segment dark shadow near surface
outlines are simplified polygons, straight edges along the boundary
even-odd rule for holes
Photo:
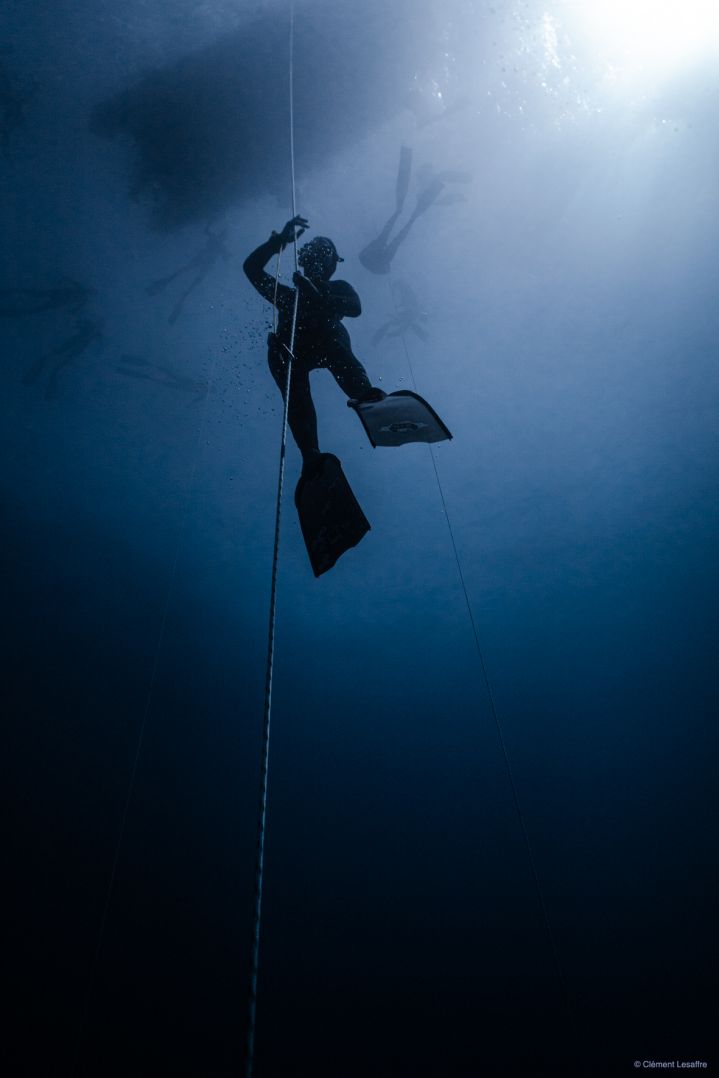
[[[92,130],[103,137],[129,136],[135,156],[132,197],[149,201],[153,225],[170,230],[199,217],[210,218],[236,201],[271,193],[285,197],[289,175],[288,86],[289,20],[262,15],[209,46],[149,74],[134,85],[98,105],[92,119]],[[366,0],[359,21],[355,7],[320,0],[297,11],[295,23],[295,57],[294,84],[297,175],[322,166],[334,154],[354,142],[403,106],[417,71],[427,67],[436,49],[421,30],[416,3],[400,0],[393,7],[393,18],[388,21],[382,0]]]

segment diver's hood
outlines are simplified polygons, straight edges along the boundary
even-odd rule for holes
[[[336,264],[345,260],[338,253],[335,244],[330,238],[323,236],[317,236],[304,245],[300,252],[300,258],[305,252],[305,257],[309,256],[313,256],[322,258],[329,262]]]
[[[345,260],[338,254],[335,244],[330,238],[322,236],[316,236],[310,243],[310,245],[314,244],[318,247],[324,248],[331,257],[337,262],[341,262]]]

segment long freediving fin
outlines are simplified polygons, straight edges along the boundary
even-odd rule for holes
[[[403,207],[406,196],[408,192],[412,165],[412,148],[402,145],[400,152],[400,157],[396,185],[396,213],[399,214]]]
[[[369,243],[359,254],[358,257],[361,264],[369,271],[376,274],[386,274],[390,271],[391,257],[388,253],[387,245],[384,239],[379,238]]]
[[[374,391],[363,398],[346,402],[358,414],[373,447],[382,446],[397,446],[414,442],[434,443],[452,438],[452,434],[438,415],[422,397],[410,390],[400,390],[380,398],[378,392]]]
[[[295,491],[295,500],[303,536],[314,575],[318,577],[333,567],[341,555],[358,544],[371,528],[343,472],[339,459],[332,454],[321,454],[318,468],[311,477],[301,476]]]
[[[443,190],[445,185],[442,180],[435,178],[430,183],[426,189],[418,196],[417,204],[410,220],[414,221],[430,207],[436,200]]]

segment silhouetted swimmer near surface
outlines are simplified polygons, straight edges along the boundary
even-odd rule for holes
[[[55,399],[58,395],[58,381],[61,370],[69,366],[76,360],[94,343],[101,343],[104,339],[100,321],[85,318],[77,320],[74,334],[62,342],[49,352],[38,358],[27,371],[22,380],[25,385],[35,385],[49,365],[50,371],[44,395],[45,400]]]
[[[76,315],[94,294],[95,290],[69,278],[65,278],[58,285],[48,288],[15,287],[0,289],[0,317],[19,317],[69,307]]]
[[[346,317],[358,317],[361,313],[360,299],[353,287],[345,280],[330,281],[341,259],[332,240],[318,235],[299,250],[298,263],[305,273],[294,272],[293,281],[299,293],[298,310],[292,367],[288,415],[290,429],[303,458],[303,472],[307,475],[317,468],[321,457],[318,438],[317,417],[310,390],[309,375],[311,370],[328,369],[348,398],[383,397],[382,391],[373,388],[363,365],[352,351],[349,334],[341,322]],[[285,390],[295,290],[279,283],[265,269],[267,262],[310,227],[304,218],[297,216],[252,252],[244,262],[244,271],[256,290],[276,308],[279,314],[277,332],[268,336],[268,363],[274,379],[283,394]]]
[[[365,268],[376,274],[387,274],[399,247],[406,238],[415,222],[437,199],[444,189],[444,182],[438,178],[433,179],[419,195],[415,209],[407,222],[394,237],[390,239],[392,230],[402,212],[409,187],[412,163],[412,148],[402,146],[400,153],[400,159],[396,184],[396,196],[395,209],[376,239],[370,242],[359,254],[360,261]]]
[[[446,170],[436,173],[430,164],[418,169],[417,177],[420,191],[414,211],[404,226],[390,239],[392,231],[403,210],[408,190],[412,168],[412,150],[404,145],[401,149],[396,186],[395,210],[389,218],[377,238],[369,243],[359,254],[360,261],[365,268],[376,274],[387,274],[398,249],[409,233],[415,221],[433,205],[446,206],[465,201],[467,197],[460,191],[455,190],[444,193],[446,184],[470,183],[472,179],[472,173],[458,170]]]
[[[169,324],[174,324],[177,320],[189,295],[198,287],[210,270],[220,258],[226,261],[231,256],[224,243],[227,233],[226,229],[221,232],[213,232],[208,223],[204,230],[207,241],[204,246],[192,259],[167,276],[151,283],[146,290],[148,295],[152,296],[161,292],[178,277],[186,273],[194,273],[191,283],[180,296],[168,318]]]

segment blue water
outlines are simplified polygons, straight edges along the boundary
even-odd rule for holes
[[[433,450],[440,489],[427,445],[374,450],[326,371],[312,375],[322,449],[337,453],[373,530],[322,579],[312,577],[291,497],[301,460],[290,443],[282,530],[256,1069],[257,1076],[626,1075],[646,1061],[718,1061],[716,1031],[717,402],[717,73],[714,53],[636,70],[560,5],[306,0],[296,5],[294,87],[298,211],[346,257],[338,273],[359,291],[364,314],[346,325],[373,382],[389,390],[417,385],[455,435]],[[7,6],[0,15],[1,309],[72,279],[91,290],[82,306],[0,316],[2,354],[3,706],[9,822],[4,852],[9,1030],[2,1042],[3,1073],[14,1076],[227,1075],[242,1073],[260,743],[281,403],[264,358],[271,312],[242,275],[242,259],[291,215],[288,88],[289,2],[66,3]],[[356,257],[392,213],[400,145],[414,151],[405,221],[431,171],[471,173],[416,222],[386,277],[371,275]],[[169,322],[194,270],[149,295],[148,287],[194,259],[206,244],[205,226],[225,232],[229,258],[217,258]],[[422,332],[371,341],[393,312],[393,287],[416,296]],[[536,869],[533,877],[467,606],[469,602]],[[85,318],[97,334],[78,355],[57,352]]]

